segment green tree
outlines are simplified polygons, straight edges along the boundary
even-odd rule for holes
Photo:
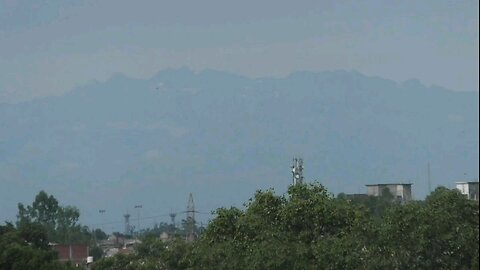
[[[378,252],[375,257],[379,259],[375,262],[384,268],[407,269],[475,269],[475,265],[478,258],[479,232],[479,220],[478,203],[467,200],[457,191],[439,187],[423,202],[411,203],[406,205],[394,207],[387,212],[379,229],[379,240],[376,244]]]
[[[115,257],[101,260],[95,269],[187,269],[191,270],[214,269],[392,269],[478,269],[479,247],[479,206],[477,202],[469,201],[456,191],[438,187],[426,200],[402,204],[396,203],[386,194],[376,199],[372,197],[360,202],[343,198],[334,198],[320,184],[291,186],[286,195],[278,196],[271,190],[256,192],[253,198],[245,205],[245,209],[231,208],[220,208],[215,212],[216,216],[208,225],[201,237],[191,244],[180,240],[162,242],[156,237],[148,237],[138,246],[134,255]]]
[[[316,251],[329,239],[333,239],[351,231],[358,217],[357,210],[348,203],[335,200],[321,185],[297,185],[291,187],[285,196],[275,195],[272,190],[256,193],[254,197],[246,206],[245,212],[235,208],[227,209],[219,209],[216,217],[208,226],[204,234],[194,245],[189,256],[192,269],[318,269],[317,264],[321,259]]]
[[[403,205],[395,202],[386,194],[376,199],[372,197],[360,203],[343,199],[335,199],[320,185],[299,185],[290,187],[287,196],[277,196],[271,191],[257,192],[244,211],[234,208],[217,210],[217,216],[208,226],[205,233],[194,245],[187,255],[190,269],[319,269],[371,269],[476,269],[478,257],[478,203],[467,200],[456,191],[440,188],[430,195],[425,202],[414,202]]]
[[[378,220],[381,220],[386,211],[390,208],[400,203],[400,201],[395,200],[393,195],[388,188],[384,188],[379,196],[352,196],[350,199],[347,194],[342,193],[338,194],[337,199],[339,200],[348,201],[354,205],[368,211],[372,217]]]
[[[143,269],[141,268],[134,268],[140,265],[135,261],[134,255],[117,254],[117,255],[108,258],[104,258],[94,263],[92,269],[95,270],[130,270]]]
[[[104,240],[108,238],[108,235],[102,230],[98,228],[93,231],[93,232],[95,239],[98,241]]]
[[[44,227],[47,233],[47,237],[50,242],[64,243],[87,242],[91,239],[88,227],[82,227],[78,222],[80,214],[79,210],[75,207],[69,206],[62,207],[54,196],[49,195],[44,191],[40,191],[36,196],[32,204],[27,206],[21,203],[18,204],[17,225],[19,228],[25,224],[38,224]]]
[[[34,223],[24,223],[20,228],[15,228],[12,223],[8,223],[4,226],[0,226],[0,269],[32,269],[47,270],[74,269],[70,264],[64,264],[57,261],[57,255],[48,245],[46,231],[44,227]]]
[[[102,258],[103,256],[103,249],[101,247],[94,245],[89,248],[89,256],[92,256],[94,261],[96,261]]]

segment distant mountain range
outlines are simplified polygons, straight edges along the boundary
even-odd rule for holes
[[[431,164],[433,185],[445,185],[451,188],[456,180],[477,178],[479,173],[479,92],[458,92],[436,87],[427,87],[415,80],[399,83],[376,77],[369,77],[354,71],[313,72],[298,72],[284,78],[269,78],[253,79],[211,70],[196,73],[185,68],[163,71],[147,80],[132,79],[120,74],[105,82],[91,83],[78,88],[61,97],[48,97],[17,104],[0,104],[0,219],[14,219],[17,201],[31,202],[40,188],[54,194],[62,203],[77,205],[82,212],[85,224],[99,221],[98,208],[107,209],[106,220],[121,220],[121,214],[128,210],[134,213],[133,204],[144,204],[142,216],[163,214],[173,210],[182,211],[187,204],[188,193],[193,192],[198,210],[208,211],[220,206],[241,205],[257,190],[272,187],[283,193],[291,182],[290,163],[293,156],[304,157],[306,182],[317,180],[335,194],[342,192],[352,193],[365,192],[364,184],[379,182],[413,182],[414,196],[422,199],[427,192],[427,163]],[[146,222],[167,221],[167,217],[158,217]]]

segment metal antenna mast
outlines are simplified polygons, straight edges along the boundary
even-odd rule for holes
[[[187,221],[187,229],[186,240],[187,242],[191,242],[193,241],[195,237],[194,233],[195,221],[195,209],[192,192],[189,195],[189,199],[188,201],[186,214],[187,216],[186,223]]]
[[[125,235],[129,235],[130,231],[130,223],[129,221],[130,217],[130,213],[129,215],[128,213],[124,215],[125,221]]]
[[[169,215],[171,219],[172,233],[173,234],[174,234],[176,229],[175,222],[175,218],[177,214],[172,211]]]
[[[172,211],[169,215],[171,219],[171,224],[174,228],[175,226],[175,219],[177,214],[173,212]]]
[[[303,178],[304,180],[303,174],[303,170],[304,168],[303,163],[303,159],[294,157],[293,159],[293,163],[291,167],[292,169],[292,176],[293,184],[295,185],[299,184],[303,184]]]

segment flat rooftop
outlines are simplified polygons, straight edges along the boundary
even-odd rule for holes
[[[367,184],[364,186],[378,186],[393,185],[413,185],[413,183],[380,183],[378,184]]]
[[[479,184],[479,182],[477,181],[459,181],[454,183],[458,184]]]

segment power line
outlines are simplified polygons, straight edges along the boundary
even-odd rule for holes
[[[138,218],[130,218],[129,221],[135,221],[144,220],[153,219],[161,217],[168,217],[172,214],[170,213],[166,214],[162,214],[144,217]],[[109,222],[105,222],[93,224],[91,225],[95,226],[107,225],[123,223],[126,221],[107,221]],[[213,215],[213,213],[212,212],[208,213],[209,212],[194,211],[195,213],[203,215]],[[186,211],[181,211],[179,212],[174,213],[176,214],[183,214],[188,212]]]

